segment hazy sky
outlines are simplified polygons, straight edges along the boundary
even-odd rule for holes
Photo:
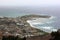
[[[0,0],[0,6],[58,6],[56,5],[60,6],[60,0]]]

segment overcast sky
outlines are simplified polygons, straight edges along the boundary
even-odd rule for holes
[[[0,0],[0,6],[58,6],[56,5],[60,6],[60,0]]]

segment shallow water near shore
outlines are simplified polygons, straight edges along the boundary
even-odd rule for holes
[[[27,21],[32,27],[37,28],[46,32],[52,33],[50,32],[55,31],[59,30],[54,26],[56,25],[52,25],[57,21],[55,19],[57,18],[53,17],[54,18],[51,17],[50,19],[42,18],[44,19],[40,18],[41,19],[37,18],[39,20],[34,21],[36,20],[27,20]]]

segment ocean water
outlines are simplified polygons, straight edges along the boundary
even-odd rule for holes
[[[0,16],[1,16],[14,17],[26,15],[32,14],[36,14],[41,15],[39,14],[43,15],[47,15],[55,17],[47,22],[48,23],[34,25],[35,26],[39,28],[47,28],[47,29],[51,28],[52,30],[52,28],[56,29],[60,29],[60,7],[0,7]],[[46,29],[46,31],[47,31],[47,30]]]
[[[56,17],[52,16],[48,19],[49,18],[34,18],[37,20],[27,20],[27,21],[32,27],[37,28],[46,32],[50,32],[49,33],[53,31],[57,31],[58,30],[57,27],[55,27],[54,23],[56,22],[55,18],[56,20]]]

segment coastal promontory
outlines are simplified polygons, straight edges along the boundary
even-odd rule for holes
[[[32,18],[49,18],[51,16],[38,15],[23,15],[25,16],[15,17],[17,18],[11,17],[0,17],[0,34],[3,33],[1,34],[6,36],[9,35],[7,36],[11,35],[15,36],[19,35],[19,37],[26,37],[33,36],[44,35],[49,34],[39,29],[33,27],[32,28],[28,22],[27,24],[27,20],[32,20]]]

